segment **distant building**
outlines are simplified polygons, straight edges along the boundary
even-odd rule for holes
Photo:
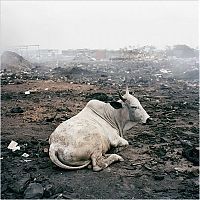
[[[107,54],[106,50],[96,50],[95,53],[94,58],[95,56],[96,60],[104,60],[108,57],[107,56],[106,52]]]
[[[75,50],[71,49],[67,49],[69,50],[62,50],[61,54],[64,56],[75,56],[76,54]]]
[[[198,51],[194,49],[189,47],[190,46],[184,45],[176,45],[172,48],[174,49],[169,49],[167,52],[168,55],[170,56],[174,56],[178,58],[187,58],[198,57]]]

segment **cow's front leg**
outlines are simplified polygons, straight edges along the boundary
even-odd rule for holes
[[[123,138],[120,137],[119,141],[117,146],[128,146],[129,145],[128,141]]]
[[[114,144],[116,145],[111,145],[116,148],[112,149],[112,153],[117,153],[123,150],[127,147],[128,147],[129,144],[128,141],[120,137],[119,136],[117,143]]]
[[[111,139],[111,146],[116,147],[124,146],[128,146],[129,145],[128,141],[119,136],[115,137],[112,141]]]

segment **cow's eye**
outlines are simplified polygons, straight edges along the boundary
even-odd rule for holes
[[[136,109],[138,109],[138,106],[131,106],[131,108]]]

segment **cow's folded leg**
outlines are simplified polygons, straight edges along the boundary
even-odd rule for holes
[[[124,161],[124,159],[120,156],[116,154],[106,154],[104,158],[102,155],[101,159],[97,160],[96,163],[99,168],[98,169],[99,169],[98,172],[99,171],[107,167],[114,162],[119,161]],[[95,172],[94,168],[93,166],[93,169]],[[96,166],[95,169],[97,169],[97,168]]]
[[[107,166],[113,163],[113,162],[120,161],[124,161],[124,159],[120,156],[116,154],[106,154],[105,156],[108,158],[104,159],[104,162],[108,164]]]
[[[91,157],[92,163],[93,171],[98,171],[102,170],[102,167],[98,166],[97,162],[97,158],[98,160],[102,159],[102,155],[99,154],[101,153],[93,153]]]

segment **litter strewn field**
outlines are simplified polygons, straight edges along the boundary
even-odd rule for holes
[[[198,77],[190,72],[195,69],[185,72],[175,71],[169,60],[152,61],[133,61],[93,61],[85,63],[68,63],[69,67],[63,66],[55,68],[49,68],[43,65],[35,67],[28,71],[21,70],[13,72],[4,70],[1,74],[1,193],[1,199],[33,198],[60,199],[82,198],[87,199],[148,198],[195,199],[199,199],[199,126],[198,122],[199,94]],[[107,102],[118,99],[117,89],[124,91],[127,82],[130,90],[134,93],[153,120],[152,125],[137,125],[124,136],[129,142],[129,147],[118,152],[126,161],[113,164],[101,172],[94,172],[87,168],[75,171],[67,171],[59,168],[50,161],[48,154],[48,137],[59,124],[81,111],[90,99],[97,99]],[[8,147],[12,140],[17,142],[14,151]],[[120,150],[111,149],[112,153]]]

